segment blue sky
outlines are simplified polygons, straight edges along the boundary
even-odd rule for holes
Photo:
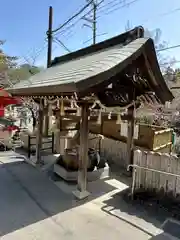
[[[56,28],[85,4],[86,0],[35,0],[28,1],[20,0],[7,0],[1,2],[0,26],[1,32],[0,38],[7,41],[3,48],[9,55],[15,55],[20,57],[20,64],[25,62],[23,55],[27,58],[32,56],[37,55],[36,64],[42,65],[46,63],[46,47],[45,34],[47,30],[48,18],[48,7],[52,5],[54,12],[53,27]],[[180,18],[180,0],[138,0],[126,7],[113,11],[116,8],[123,6],[120,4],[115,7],[111,7],[122,0],[114,0],[114,2],[106,6],[107,2],[112,2],[112,0],[104,0],[97,14],[99,16],[97,24],[97,34],[101,34],[96,40],[100,41],[118,34],[124,31],[127,23],[129,21],[131,27],[141,25],[150,30],[160,28],[162,32],[161,41],[167,41],[169,46],[173,45],[180,44],[180,30],[179,26]],[[92,42],[85,42],[93,37],[91,29],[83,26],[84,21],[80,20],[76,25],[63,33],[57,35],[70,50],[78,49],[86,46]],[[176,48],[176,49],[163,52],[164,55],[174,57],[178,60],[180,60],[180,48]],[[57,56],[67,53],[60,45],[53,43],[53,56]],[[104,14],[111,10],[112,10],[111,14]],[[128,2],[133,0],[123,0]]]

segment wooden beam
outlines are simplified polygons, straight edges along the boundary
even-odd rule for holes
[[[118,119],[118,113],[111,113],[111,115],[108,113],[103,113],[102,111],[101,116],[101,118],[103,122],[106,121],[117,121]],[[76,122],[80,121],[81,117],[81,116],[74,115],[70,114],[65,114],[67,115],[63,116],[63,121],[69,121]],[[90,118],[88,118],[89,122],[95,122],[93,123],[97,122],[98,118],[98,114],[94,116],[93,117],[92,115],[88,117]],[[125,115],[121,115],[122,122],[123,120],[127,120],[130,119],[131,115],[130,118],[126,113]]]
[[[80,138],[79,157],[79,163],[78,178],[78,182],[77,191],[74,192],[74,194],[78,199],[82,199],[87,197],[89,194],[87,191],[87,175],[88,157],[88,134],[89,132],[88,127],[88,123],[89,107],[88,103],[83,103],[81,107],[81,111],[82,117],[80,125]]]
[[[158,85],[153,72],[152,71],[149,61],[146,55],[144,53],[145,64],[147,68],[148,73],[154,85],[154,86],[158,86]]]

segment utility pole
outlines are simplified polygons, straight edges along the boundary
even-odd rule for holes
[[[92,2],[93,12],[93,17],[91,18],[83,17],[82,19],[92,24],[92,25],[85,24],[82,26],[85,26],[91,28],[93,32],[93,39],[92,37],[93,41],[93,44],[96,44],[96,31],[97,29],[96,24],[96,20],[97,6],[101,3],[97,4],[96,1],[97,0],[93,0]]]
[[[96,18],[97,6],[95,2],[95,0],[94,0],[92,4],[93,4],[93,44],[97,43],[96,42]]]
[[[47,36],[48,42],[47,57],[47,68],[49,68],[51,64],[52,54],[52,43],[53,39],[52,35],[52,31],[53,15],[53,9],[51,5],[49,8],[49,18],[48,27]]]
[[[48,45],[47,52],[47,67],[48,69],[51,65],[52,55],[52,45],[53,39],[52,32],[53,16],[53,9],[51,5],[49,8],[49,15],[48,26],[48,30],[46,34],[47,34]],[[48,136],[49,127],[50,119],[52,118],[49,118],[48,113],[48,106],[44,106],[44,119],[43,132],[45,136]]]

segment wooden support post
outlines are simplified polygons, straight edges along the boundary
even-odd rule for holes
[[[61,136],[62,132],[61,134],[62,122],[62,121],[60,113],[60,111],[57,113],[59,114],[58,117],[58,131],[59,129],[58,136],[58,152],[59,150],[58,154],[59,152],[62,156],[63,155],[63,151],[61,151],[62,149],[61,150],[62,145]]]
[[[55,152],[54,147],[55,141],[53,140],[55,140],[54,136],[54,132],[52,132],[52,151],[53,155]]]
[[[40,163],[41,159],[41,154],[42,144],[42,140],[43,124],[43,105],[42,100],[40,100],[39,109],[39,117],[37,133],[36,144],[36,163]]]
[[[81,117],[82,115],[80,126],[80,139],[79,158],[79,163],[78,178],[78,182],[77,191],[75,191],[73,192],[75,196],[79,199],[83,199],[87,197],[89,194],[89,192],[87,192],[87,174],[88,156],[88,122],[89,108],[88,103],[83,103],[81,107]]]
[[[128,130],[127,147],[127,165],[132,164],[133,164],[133,157],[134,153],[133,146],[134,130],[134,106],[132,106],[128,108],[128,114],[129,118],[128,123]]]
[[[48,110],[48,106],[44,108],[44,117],[43,122],[44,120],[43,125],[43,135],[47,137],[48,136],[49,128],[49,121]]]
[[[28,156],[29,160],[31,156],[31,137],[32,136],[28,135]]]
[[[47,38],[48,42],[47,55],[47,68],[51,67],[52,51],[52,45],[53,37],[52,33],[53,21],[53,9],[51,5],[49,8],[49,18],[48,25]],[[45,110],[44,120],[44,124],[43,135],[47,137],[48,136],[49,128],[49,120],[48,109],[48,105]]]
[[[62,125],[61,121],[62,122],[60,114],[60,112],[59,110],[56,114],[56,128],[57,130],[55,134],[55,152],[58,153],[62,154],[61,151],[61,146],[60,148],[61,140],[60,142],[61,134],[61,127],[62,129],[61,123]]]

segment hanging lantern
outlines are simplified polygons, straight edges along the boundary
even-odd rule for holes
[[[61,99],[60,110],[60,116],[64,116],[65,114],[64,107],[64,103],[63,99]]]
[[[117,115],[117,117],[116,124],[119,125],[121,124],[121,116],[119,112]]]
[[[102,119],[101,120],[102,116],[102,111],[101,113],[102,110],[100,108],[98,116],[96,124],[97,123],[99,125],[101,125]]]

